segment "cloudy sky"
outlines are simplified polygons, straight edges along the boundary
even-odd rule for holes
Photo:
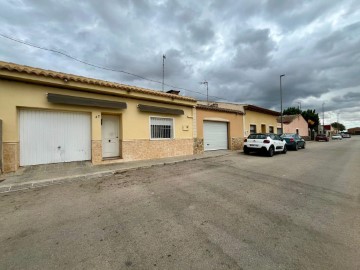
[[[210,100],[248,103],[280,111],[279,75],[283,73],[283,108],[301,105],[302,109],[316,109],[322,119],[322,104],[325,103],[325,124],[338,120],[348,128],[360,125],[360,1],[356,0],[256,0],[210,0],[206,1],[168,0],[119,0],[115,1],[81,0],[76,1],[68,0],[0,0],[0,48],[0,60],[144,87],[160,91],[163,85],[120,72],[110,71],[93,67],[73,60],[63,55],[22,44],[9,39],[4,36],[45,48],[58,51],[94,65],[135,74],[156,81],[162,82],[162,55],[166,54],[165,67],[165,83],[173,86],[165,86],[165,90],[180,89],[182,94],[206,100],[206,87],[199,82],[208,81]]]

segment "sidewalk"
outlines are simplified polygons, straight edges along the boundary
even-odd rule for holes
[[[21,168],[14,173],[0,174],[0,193],[4,193],[28,189],[55,184],[60,184],[77,180],[91,179],[111,175],[118,172],[164,165],[188,161],[227,155],[238,151],[220,150],[218,151],[209,151],[202,154],[158,159],[127,162],[102,165],[92,165],[90,161],[51,164],[43,165],[29,166]]]

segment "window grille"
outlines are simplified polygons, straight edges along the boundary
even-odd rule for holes
[[[171,118],[163,118],[151,117],[150,119],[151,135],[151,139],[172,139],[173,137],[173,119]]]

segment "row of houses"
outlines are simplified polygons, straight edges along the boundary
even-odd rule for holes
[[[0,62],[0,167],[2,172],[14,172],[21,166],[89,160],[94,164],[103,164],[195,154],[205,151],[223,149],[238,150],[242,148],[244,138],[254,132],[277,132],[279,125],[279,112],[247,104],[217,103],[209,103],[178,95],[179,91],[162,92],[116,83],[4,62]],[[284,116],[284,132],[297,132],[301,135],[307,135],[307,125],[301,116]]]

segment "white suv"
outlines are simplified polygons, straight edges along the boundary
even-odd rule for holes
[[[247,139],[244,140],[244,145],[243,149],[245,154],[249,154],[251,152],[260,152],[265,153],[269,156],[271,157],[275,154],[273,153],[278,153],[280,152],[284,154],[287,152],[286,143],[279,135],[270,133],[256,133],[258,134],[253,134],[249,135]]]

